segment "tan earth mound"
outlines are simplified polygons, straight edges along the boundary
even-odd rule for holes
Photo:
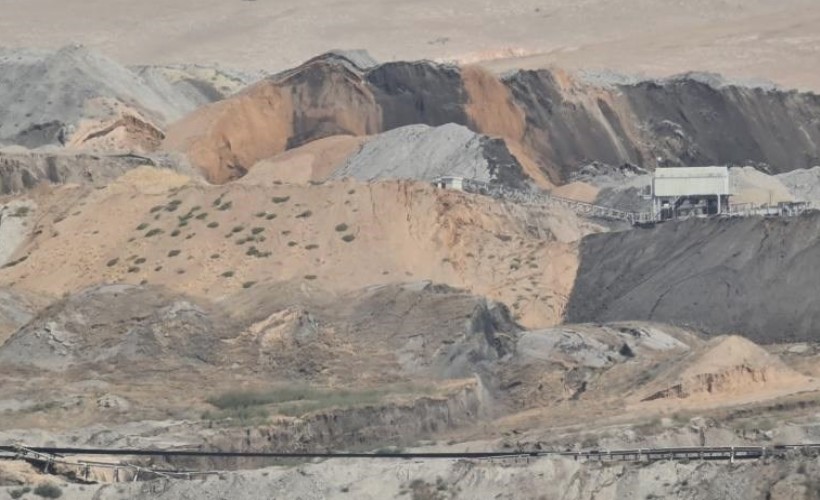
[[[716,337],[688,359],[683,360],[675,374],[661,383],[667,387],[645,397],[642,401],[656,401],[661,404],[691,404],[739,402],[749,402],[818,388],[817,381],[799,373],[786,366],[780,359],[747,339],[738,336]]]
[[[731,199],[732,204],[776,205],[781,202],[790,202],[795,200],[787,187],[775,176],[771,176],[759,171],[752,167],[738,167],[730,169],[731,191],[733,195]]]
[[[346,136],[334,136],[317,140],[262,161],[255,164],[248,174],[241,179],[240,183],[271,185],[277,182],[304,184],[313,181],[323,181],[368,139],[365,137]]]
[[[262,80],[229,99],[202,107],[169,127],[164,147],[169,150],[185,152],[191,163],[203,169],[209,180],[215,183],[222,183],[242,176],[256,163],[298,145],[299,127],[315,127],[324,122],[332,125],[333,129],[327,131],[326,136],[341,134],[366,135],[378,132],[381,115],[373,96],[357,75],[348,72],[336,71],[320,62],[310,63],[301,66],[302,71],[294,75]],[[323,85],[315,85],[316,78]]]
[[[580,181],[576,181],[565,185],[559,186],[551,190],[552,195],[588,203],[594,203],[600,190],[599,188],[590,184]]]
[[[576,273],[576,240],[599,228],[560,208],[530,208],[411,182],[385,182],[368,185],[345,181],[314,186],[266,186],[239,184],[217,187],[191,182],[179,174],[146,168],[133,171],[103,190],[63,186],[40,198],[29,242],[19,248],[14,259],[27,259],[0,271],[0,284],[13,284],[21,289],[57,295],[105,282],[161,284],[196,296],[221,297],[259,283],[290,281],[309,283],[334,292],[376,284],[426,279],[465,288],[508,304],[518,319],[528,326],[553,325],[561,319]]]

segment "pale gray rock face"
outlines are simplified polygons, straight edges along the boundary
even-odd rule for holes
[[[443,176],[457,176],[488,183],[503,183],[516,187],[525,187],[528,178],[519,163],[510,153],[503,142],[478,134],[463,126],[451,123],[436,127],[421,125],[410,125],[379,134],[367,142],[333,174],[334,178],[350,177],[366,181],[381,179],[410,179],[430,181]]]

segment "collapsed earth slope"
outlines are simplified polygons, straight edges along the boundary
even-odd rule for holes
[[[183,152],[215,182],[223,182],[243,175],[257,162],[311,141],[334,135],[369,135],[413,124],[437,126],[449,123],[461,124],[477,132],[503,138],[519,162],[535,164],[556,183],[565,182],[573,171],[595,159],[615,166],[628,162],[649,169],[658,165],[759,164],[778,172],[814,166],[820,157],[820,130],[815,122],[820,110],[820,97],[813,94],[729,85],[710,77],[687,75],[666,80],[604,85],[585,83],[559,71],[522,71],[500,78],[478,69],[424,62],[395,62],[363,67],[337,53],[316,58],[293,70],[267,78],[224,101],[199,109],[170,127],[163,147]]]
[[[768,219],[758,217],[686,221],[662,224],[652,228],[590,236],[581,243],[581,262],[567,311],[567,320],[573,322],[627,320],[652,320],[692,326],[713,333],[740,334],[762,343],[817,340],[815,325],[820,318],[815,295],[820,249],[816,236],[820,230],[820,214],[812,212],[796,218]]]

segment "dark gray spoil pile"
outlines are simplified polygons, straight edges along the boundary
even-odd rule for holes
[[[438,127],[430,127],[426,125],[412,125],[399,128],[377,135],[366,143],[333,174],[333,178],[350,177],[365,181],[390,178],[397,179],[431,180],[443,176],[458,176],[489,183],[498,183],[517,188],[526,188],[530,180],[515,157],[510,153],[503,140],[480,135],[461,125],[448,124]]]
[[[814,212],[797,218],[781,219],[748,218],[697,220],[662,224],[652,228],[588,236],[582,241],[580,266],[566,315],[567,322],[603,322],[625,320],[651,320],[695,327],[714,334],[740,334],[760,343],[820,340],[820,297],[816,294],[820,281],[820,213]]]

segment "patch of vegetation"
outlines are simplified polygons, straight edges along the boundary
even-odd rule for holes
[[[289,230],[284,230],[280,232],[282,233],[280,234],[284,235],[288,235],[292,232]]]
[[[222,195],[219,196],[219,197],[212,202],[212,206],[217,207],[221,205],[222,203]]]
[[[207,218],[208,217],[208,213],[206,212],[200,212],[195,218],[198,220],[203,220]]]
[[[15,211],[10,214],[10,216],[15,217],[24,217],[29,214],[30,210],[31,209],[27,206],[20,206],[15,209]]]
[[[315,244],[308,244],[310,245],[306,245],[305,248],[307,250],[311,250],[319,248],[319,245]]]
[[[276,214],[272,213],[271,214],[267,214],[265,217],[266,220],[272,220],[276,218],[277,216]]]
[[[286,244],[290,247],[293,247],[298,245],[298,243],[294,241],[290,241]]]
[[[267,213],[263,211],[264,212],[257,212],[255,215],[255,217],[260,218],[266,217]]]
[[[351,234],[347,234],[341,237],[342,240],[349,243],[355,240],[355,235]]]
[[[181,231],[178,229],[174,229],[170,234],[171,237],[176,237],[181,234]]]
[[[115,265],[119,262],[119,258],[112,258],[114,259],[110,259],[106,264],[107,267],[112,267]]]
[[[246,289],[251,287],[256,284],[256,281],[247,281],[249,282],[244,282],[242,285],[243,288]]]
[[[231,201],[227,201],[219,206],[217,209],[221,211],[225,211],[230,209],[232,207],[232,203]]]
[[[173,257],[178,256],[181,252],[180,250],[176,249],[169,251],[167,255],[169,256],[167,257]]]
[[[215,221],[208,223],[207,226],[209,228],[215,228],[219,226],[219,223]]]
[[[161,271],[163,268],[163,266],[158,266],[156,267],[155,267],[154,271],[157,272]]]
[[[312,215],[312,211],[308,210],[306,210],[300,213],[301,214],[296,215],[296,218],[308,218]]]
[[[260,227],[255,227],[251,229],[251,233],[254,235],[256,235],[264,231],[264,228]]]
[[[135,260],[134,263],[135,264],[137,265],[142,264],[146,262],[146,259],[141,257]]]
[[[212,411],[208,410],[202,413],[201,418],[213,422],[234,423],[240,426],[250,426],[262,424],[268,419],[269,414],[264,408],[256,407],[242,407],[240,408],[216,411]]]
[[[158,228],[153,228],[155,229],[152,229],[145,234],[145,237],[150,237],[163,233],[163,230],[162,230]]]
[[[386,395],[398,392],[416,392],[425,390],[409,386],[400,386],[378,390],[322,389],[298,385],[276,387],[266,390],[240,390],[228,391],[207,399],[208,403],[223,411],[235,411],[249,408],[276,405],[277,413],[287,415],[298,415],[332,407],[347,407],[379,403]]]
[[[281,197],[273,197],[272,200],[273,203],[277,203],[278,204],[287,202],[290,198],[289,196],[283,196]]]
[[[348,225],[344,223],[342,223],[335,226],[335,231],[340,232],[342,232],[347,231],[348,227]]]
[[[139,231],[141,231],[149,227],[149,224],[147,223],[141,223],[135,228]]]
[[[149,213],[153,213],[152,214],[160,211],[165,208],[165,205],[158,205],[153,207],[152,207],[149,212]]]
[[[60,487],[55,484],[47,483],[39,483],[34,490],[34,494],[39,497],[48,498],[59,498],[63,495],[63,491]]]
[[[236,233],[240,232],[244,230],[244,226],[240,225],[232,228],[232,233]]]
[[[234,271],[226,271],[221,274],[222,277],[229,278],[234,276]]]
[[[188,240],[192,239],[196,234],[197,233],[192,233],[187,235],[186,235],[185,239]]]
[[[305,275],[304,278],[306,280],[313,280],[317,279],[317,276],[315,275]]]
[[[14,489],[10,490],[9,493],[10,497],[15,500],[20,498],[31,491],[30,487],[26,486],[26,487]]]
[[[132,266],[128,268],[127,272],[130,273],[136,273],[140,271],[140,268],[137,266]]]
[[[355,189],[351,189],[346,193],[350,195],[351,195],[355,193],[356,192]]]

